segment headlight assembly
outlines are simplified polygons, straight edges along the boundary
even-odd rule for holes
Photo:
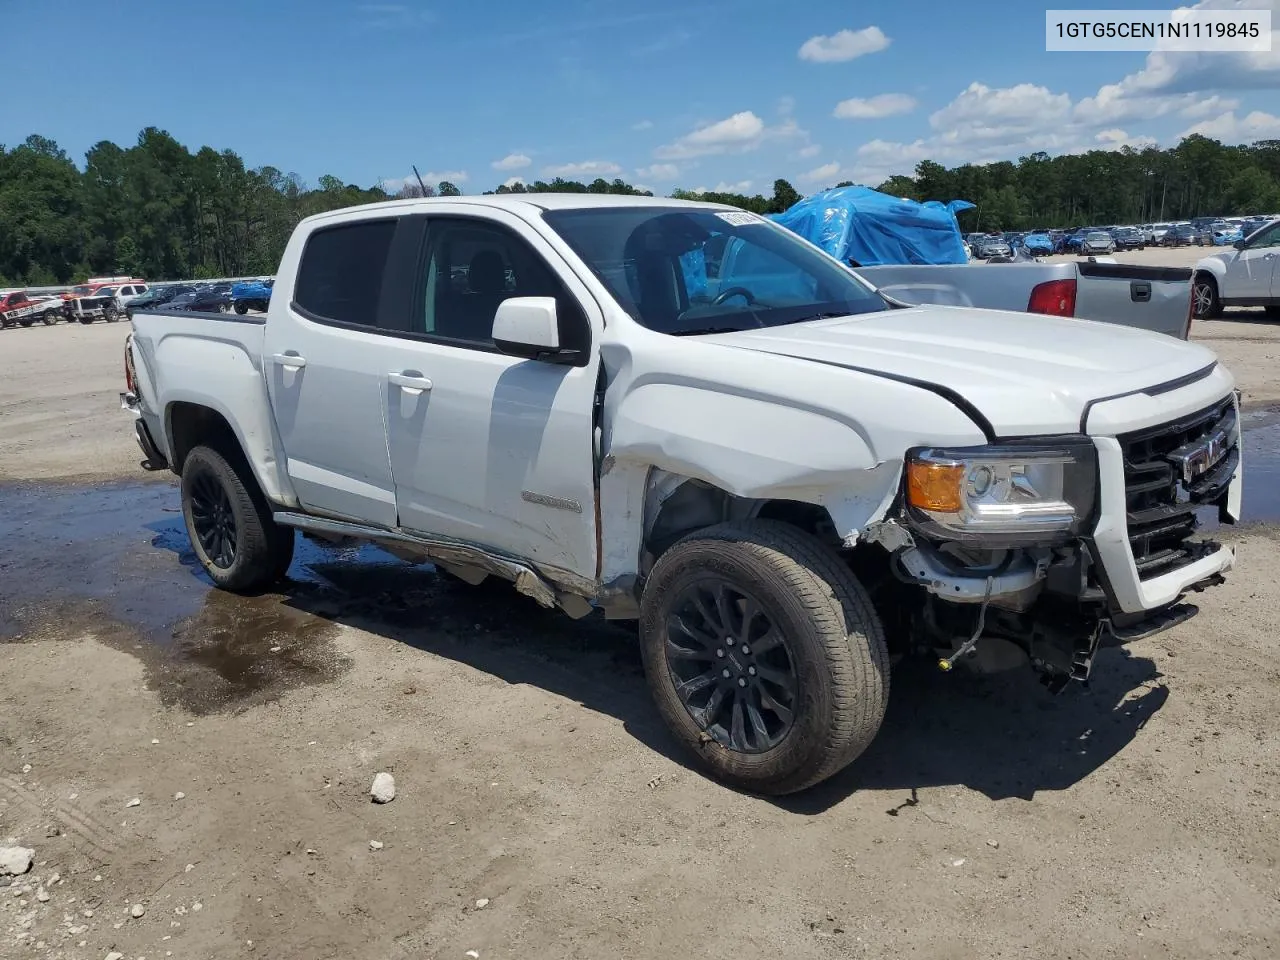
[[[1087,437],[1070,437],[1050,441],[1012,442],[972,448],[929,448],[910,451],[906,461],[906,505],[912,525],[930,537],[952,540],[978,540],[995,545],[1051,541],[1080,535],[1094,510],[1097,482],[1096,454],[1092,442]]]

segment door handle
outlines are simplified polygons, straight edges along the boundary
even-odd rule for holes
[[[282,366],[289,369],[299,369],[306,366],[306,359],[294,352],[286,352],[286,353],[272,355],[271,359]]]
[[[389,383],[400,387],[404,393],[415,396],[419,395],[432,389],[432,381],[415,371],[406,371],[401,373],[389,373],[388,378]]]

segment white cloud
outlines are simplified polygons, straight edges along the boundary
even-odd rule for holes
[[[803,183],[810,184],[825,184],[836,179],[841,172],[841,165],[837,162],[832,161],[800,175],[798,179]]]
[[[545,175],[569,178],[579,176],[601,177],[615,175],[622,172],[622,168],[618,164],[608,161],[592,160],[578,163],[570,163],[545,167],[543,171]]]
[[[798,151],[798,156],[801,158],[811,158],[817,156],[821,151],[821,146],[817,144],[811,144],[804,147]]]
[[[680,173],[679,167],[675,164],[669,163],[658,163],[647,167],[637,168],[636,172],[638,176],[646,177],[657,180],[674,180]]]
[[[503,186],[510,188],[518,184],[522,185],[526,184],[523,178],[519,176],[512,176],[503,182]]]
[[[699,156],[746,152],[757,148],[765,141],[806,135],[791,118],[774,127],[769,127],[753,112],[748,110],[737,113],[723,120],[703,125],[672,143],[658,147],[653,153],[656,158],[666,160],[686,159]]]
[[[970,131],[1000,131],[999,136],[1006,130],[1038,128],[1065,120],[1070,113],[1071,101],[1068,94],[1054,94],[1045,87],[1026,83],[1009,88],[992,88],[975,81],[950,103],[930,116],[929,121],[934,130],[951,131],[961,127]]]
[[[799,59],[822,63],[848,61],[862,56],[884,50],[890,45],[890,39],[875,25],[857,31],[844,29],[830,36],[820,35],[812,37],[801,46],[798,52]]]
[[[891,93],[878,95],[868,98],[851,98],[839,102],[834,109],[833,116],[842,119],[878,119],[911,112],[917,105],[917,100],[906,94]]]
[[[449,182],[455,184],[465,183],[469,179],[468,172],[460,170],[449,171],[429,171],[422,174],[422,178],[424,182],[430,185],[435,185],[441,182]],[[414,181],[416,184],[416,177]]]
[[[1229,112],[1217,117],[1196,124],[1181,133],[1180,138],[1196,134],[1230,143],[1252,142],[1259,140],[1280,138],[1280,117],[1260,111],[1253,111],[1238,119],[1234,112]]]
[[[696,194],[717,193],[732,193],[743,194],[752,187],[753,180],[744,180],[736,183],[731,183],[724,181],[719,182],[716,186],[712,187],[700,186],[689,192]]]
[[[496,170],[506,171],[511,170],[522,169],[529,166],[533,161],[527,156],[519,153],[512,153],[499,160],[492,162],[491,167]]]
[[[778,115],[785,117],[792,115],[796,105],[796,101],[794,97],[789,95],[784,95],[778,99],[776,108]]]
[[[1206,119],[1236,109],[1241,103],[1236,99],[1214,95],[1202,100],[1193,101],[1179,111],[1179,116],[1188,119]]]
[[[653,128],[654,124],[651,120],[645,119],[632,124],[631,129],[635,131],[644,131]]]
[[[1118,150],[1123,147],[1131,147],[1137,149],[1157,145],[1156,139],[1148,136],[1130,136],[1125,130],[1118,128],[1113,128],[1098,132],[1094,138],[1097,147],[1107,150]]]

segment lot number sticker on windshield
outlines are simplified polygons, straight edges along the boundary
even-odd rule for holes
[[[721,219],[721,220],[734,226],[738,226],[754,224],[762,222],[761,218],[754,214],[749,212],[736,211],[734,212],[719,212],[715,215]]]

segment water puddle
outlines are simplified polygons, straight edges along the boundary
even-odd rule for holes
[[[1244,414],[1242,419],[1243,433],[1244,487],[1241,522],[1280,522],[1280,411],[1268,410]]]
[[[293,565],[280,589],[257,596],[234,595],[214,589],[193,555],[181,516],[177,486],[163,482],[116,482],[91,486],[15,485],[0,487],[0,642],[28,642],[90,635],[142,658],[162,699],[200,713],[269,699],[292,687],[332,680],[348,667],[334,643],[338,623],[365,629],[420,647],[464,657],[495,672],[516,648],[527,658],[564,663],[595,657],[633,659],[629,639],[624,648],[617,627],[599,622],[573,624],[560,613],[544,610],[499,580],[472,587],[439,575],[431,565],[409,565],[372,545],[332,547],[298,537]],[[483,637],[484,645],[462,643]]]

